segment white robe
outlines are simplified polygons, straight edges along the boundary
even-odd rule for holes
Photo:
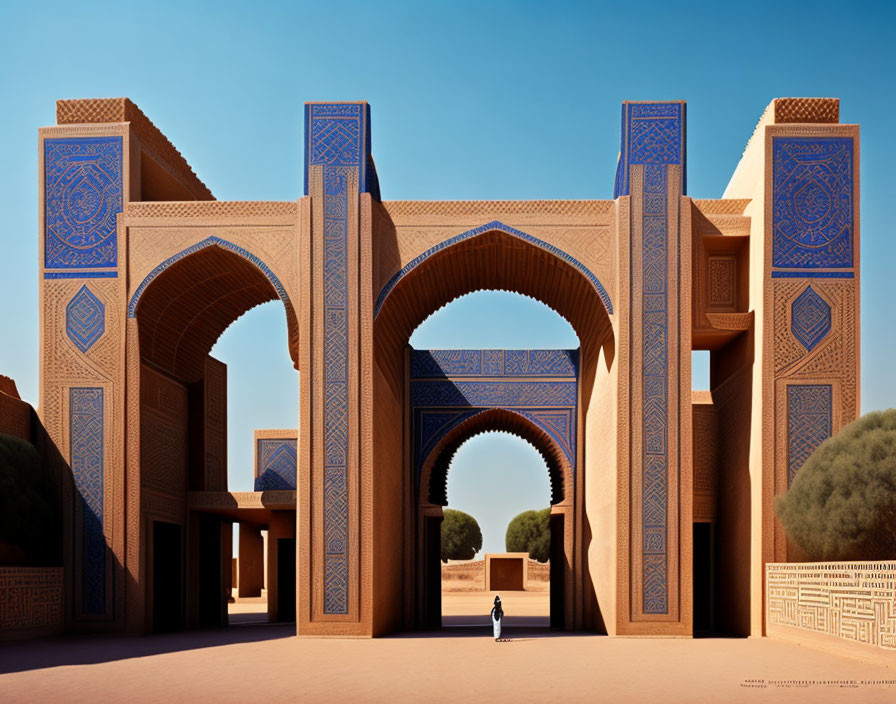
[[[494,636],[496,640],[500,638],[501,634],[502,620],[495,617],[495,610],[493,609],[491,614],[493,625],[493,630]]]

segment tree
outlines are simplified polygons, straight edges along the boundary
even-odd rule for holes
[[[809,560],[880,560],[896,558],[896,408],[867,414],[843,429],[837,436],[822,443],[804,464],[795,477],[788,493],[775,499],[775,509],[790,538],[805,551]]]
[[[445,509],[443,521],[441,527],[441,560],[446,563],[449,559],[460,560],[468,560],[473,558],[482,547],[482,535],[477,520],[468,514],[457,510]]]
[[[59,564],[59,537],[61,529],[57,488],[49,473],[42,464],[39,453],[31,443],[13,436],[0,434],[0,563],[20,565],[44,565]]]
[[[540,510],[530,510],[519,514],[511,521],[506,532],[505,544],[507,552],[527,552],[531,558],[543,563],[550,559],[551,534],[550,529],[550,507]]]

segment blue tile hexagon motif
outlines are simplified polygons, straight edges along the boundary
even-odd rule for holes
[[[831,137],[775,137],[773,143],[773,267],[814,269],[831,268],[849,268],[853,266],[853,142],[851,138]]]
[[[791,330],[793,335],[808,351],[812,351],[831,330],[831,309],[829,305],[810,285],[793,301],[791,312]]]
[[[257,441],[256,453],[258,472],[254,487],[255,491],[278,490],[296,490],[297,460],[297,440],[288,438],[262,438]]]
[[[107,268],[117,266],[116,217],[123,205],[122,168],[122,137],[110,137],[47,139],[44,144],[45,194],[45,268],[64,269]]]
[[[105,309],[103,304],[84,284],[66,306],[66,331],[68,336],[80,351],[86,353],[105,332]]]

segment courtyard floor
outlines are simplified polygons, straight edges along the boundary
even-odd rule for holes
[[[507,701],[628,702],[856,702],[896,702],[896,670],[771,639],[637,639],[565,634],[531,626],[544,608],[536,599],[501,597],[519,620],[507,623],[508,642],[495,643],[491,637],[486,615],[477,615],[485,595],[476,593],[446,600],[445,617],[456,616],[458,628],[444,628],[439,633],[411,634],[381,639],[296,639],[293,626],[249,621],[220,630],[143,637],[71,637],[0,644],[0,702],[157,702],[167,704],[182,702],[369,702],[392,701],[451,702]],[[254,603],[236,609],[243,614],[262,610]],[[829,683],[837,679],[856,683],[854,687]]]

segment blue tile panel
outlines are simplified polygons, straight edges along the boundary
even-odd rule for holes
[[[80,502],[82,524],[80,528],[82,546],[79,569],[81,576],[82,594],[81,613],[88,615],[103,615],[106,610],[106,549],[103,520],[103,388],[71,388],[69,397],[70,429],[70,462],[75,485]]]
[[[832,386],[823,384],[788,385],[788,487],[804,463],[823,441],[832,435]]]
[[[85,272],[79,271],[74,271],[70,272],[45,272],[44,279],[75,279],[94,278],[98,279],[103,278],[117,278],[117,271],[89,271]]]
[[[614,198],[630,194],[630,165],[682,165],[682,189],[686,193],[686,105],[681,102],[659,103],[635,103],[627,102],[622,104],[621,135],[621,144],[614,189]]]
[[[322,204],[324,223],[323,240],[323,346],[324,368],[322,393],[324,401],[324,506],[323,510],[324,550],[324,583],[323,614],[349,614],[349,545],[348,478],[349,428],[348,385],[349,352],[348,215],[354,197],[348,190],[349,179],[356,175],[360,192],[367,191],[367,180],[371,172],[369,149],[369,111],[366,104],[350,103],[306,104],[305,124],[306,148],[305,173],[305,192],[308,193],[309,166],[321,166],[323,178]]]
[[[207,247],[216,246],[236,254],[240,256],[256,266],[267,278],[284,304],[291,310],[292,305],[284,287],[272,270],[259,258],[248,251],[228,241],[212,236],[193,245],[172,256],[154,268],[144,279],[133,294],[128,307],[128,317],[133,318],[136,314],[136,309],[142,295],[154,279],[178,261]]]
[[[117,267],[116,217],[123,207],[123,154],[122,137],[108,137],[49,139],[44,140],[45,211],[45,243],[44,268],[74,270]],[[84,278],[94,277],[95,273],[83,272]]]
[[[259,438],[256,445],[256,476],[254,486],[254,491],[281,490],[297,490],[297,440],[293,438]]]
[[[411,350],[411,378],[435,378],[469,376],[483,376],[560,377],[577,378],[578,350],[513,350],[486,349],[482,350]]]
[[[668,548],[669,388],[670,380],[668,339],[670,308],[669,272],[668,167],[674,165],[682,166],[682,194],[686,184],[686,110],[684,103],[624,103],[622,109],[622,139],[614,193],[615,197],[630,195],[631,166],[643,165],[643,191],[641,195],[642,226],[640,250],[641,270],[632,273],[640,279],[640,301],[632,302],[641,309],[641,369],[632,371],[641,375],[642,415],[641,495],[642,595],[641,612],[647,615],[668,614]]]
[[[831,329],[831,307],[810,285],[793,301],[791,312],[791,330],[793,335],[808,351],[812,351],[827,335]]]
[[[561,450],[575,473],[576,457],[578,382],[578,350],[497,350],[412,350],[411,355],[411,377],[410,400],[412,411],[415,483],[418,487],[423,464],[446,434],[465,421],[491,409],[502,408],[524,417],[547,434]]]
[[[66,331],[69,338],[81,352],[86,353],[99,339],[105,331],[105,306],[92,292],[87,285],[83,285],[66,306]]]
[[[839,137],[774,137],[772,146],[773,160],[773,247],[772,264],[776,267],[808,269],[851,268],[853,264],[853,139]]]
[[[771,271],[771,278],[829,278],[834,279],[838,278],[847,279],[854,279],[855,273],[851,271],[818,271],[802,270],[800,271]]]
[[[556,256],[583,274],[589,281],[600,297],[608,313],[613,315],[613,307],[609,296],[602,284],[590,270],[569,254],[550,244],[498,221],[491,221],[471,230],[469,230],[436,245],[420,255],[399,270],[384,286],[377,298],[374,311],[374,317],[378,315],[386,299],[401,279],[426,260],[445,249],[460,242],[483,234],[492,231],[500,231],[534,245]]]

